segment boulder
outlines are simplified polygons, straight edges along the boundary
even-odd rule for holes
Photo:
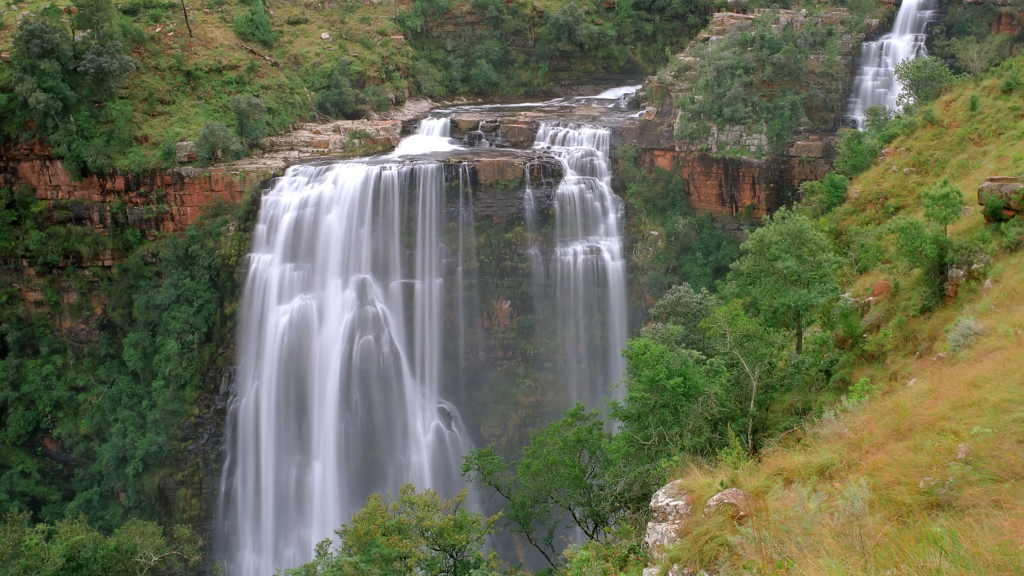
[[[710,515],[725,504],[733,509],[732,514],[734,519],[740,519],[748,517],[753,498],[750,494],[742,490],[735,488],[729,488],[716,495],[707,501],[704,511],[705,516]]]
[[[891,291],[891,283],[886,280],[881,280],[876,282],[872,290],[871,297],[874,298],[878,298],[887,294]]]
[[[175,147],[176,155],[176,161],[179,163],[188,163],[197,160],[197,149],[195,141],[184,141],[182,142],[177,142]]]
[[[1012,217],[1018,214],[1024,205],[1024,179],[1013,177],[989,177],[978,187],[978,201],[979,205],[985,205],[987,198],[995,197],[1005,200],[1004,213],[1007,217]]]
[[[323,41],[328,41],[331,39],[331,35],[327,32],[323,32],[320,36]]]
[[[656,563],[662,561],[665,548],[678,540],[678,533],[692,513],[692,506],[689,493],[683,489],[683,484],[681,480],[676,480],[664,486],[655,493],[649,506],[651,513],[651,519],[647,526],[642,546]]]

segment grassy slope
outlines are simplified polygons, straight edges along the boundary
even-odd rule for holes
[[[729,485],[752,492],[759,501],[749,521],[736,525],[724,518],[696,519],[670,559],[694,567],[722,566],[722,573],[794,574],[1024,574],[1024,253],[998,252],[983,276],[962,287],[960,298],[927,315],[911,318],[904,329],[892,328],[892,353],[882,361],[861,361],[855,374],[881,386],[864,404],[849,403],[808,428],[798,442],[788,435],[754,462],[739,466],[693,467],[680,473],[699,503]],[[839,229],[858,223],[881,222],[894,213],[921,215],[917,192],[946,176],[963,189],[970,211],[949,231],[956,239],[981,234],[984,224],[973,193],[986,176],[1018,174],[1024,167],[1024,101],[1019,93],[1002,94],[997,71],[986,81],[959,86],[933,105],[938,121],[894,142],[893,147],[906,149],[908,155],[881,163],[856,179],[852,187],[861,191],[857,200],[838,211]],[[974,315],[985,331],[973,346],[944,360],[945,329],[960,315]],[[882,273],[874,272],[852,280],[853,294],[865,297]],[[880,306],[898,309],[906,295],[895,290]],[[978,95],[978,112],[969,112],[970,95]],[[957,459],[962,444],[969,446],[967,458]],[[992,279],[992,289],[984,289],[985,278]]]
[[[233,96],[252,93],[266,100],[274,127],[280,129],[293,122],[314,117],[303,87],[310,89],[316,71],[343,56],[351,57],[356,75],[379,76],[390,61],[408,62],[408,50],[382,37],[400,33],[390,18],[394,9],[385,5],[337,2],[335,8],[314,11],[293,0],[271,3],[272,23],[281,36],[272,49],[239,40],[231,28],[236,13],[248,11],[248,6],[235,0],[218,6],[216,1],[199,0],[191,4],[190,18],[195,37],[189,38],[180,6],[176,10],[150,9],[128,19],[145,31],[147,45],[131,53],[141,64],[119,94],[132,103],[135,141],[146,144],[133,150],[135,156],[119,159],[122,167],[161,165],[160,143],[197,137],[208,120],[231,125],[230,102]],[[16,15],[37,11],[51,2],[44,0],[32,0],[18,4],[19,12],[9,12],[4,18],[6,25],[0,32],[0,50],[9,51],[16,30]],[[281,66],[273,66],[242,48],[243,44],[251,45],[280,62]],[[288,26],[284,21],[297,15],[310,19],[308,23]],[[357,41],[362,35],[374,39],[370,48]],[[332,34],[330,43],[320,39],[321,32]]]

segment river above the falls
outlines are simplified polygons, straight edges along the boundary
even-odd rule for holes
[[[637,114],[625,105],[637,86],[609,90],[595,96],[519,104],[471,105],[434,110],[392,153],[357,159],[293,166],[265,192],[257,221],[240,310],[237,389],[230,406],[219,529],[230,575],[266,576],[311,560],[315,544],[348,521],[374,491],[395,494],[404,482],[452,496],[467,485],[460,475],[461,458],[473,447],[494,443],[503,453],[514,454],[531,433],[577,401],[598,408],[624,374],[621,350],[628,334],[623,201],[611,190],[611,128]],[[471,506],[482,509],[471,491]]]

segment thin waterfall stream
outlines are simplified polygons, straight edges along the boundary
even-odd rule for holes
[[[237,349],[237,388],[229,409],[227,454],[222,479],[219,530],[230,576],[268,576],[311,560],[315,545],[353,517],[371,493],[396,493],[405,482],[452,497],[467,485],[460,475],[462,458],[482,436],[479,401],[466,417],[467,400],[490,382],[481,365],[510,363],[506,358],[487,359],[481,331],[518,322],[511,301],[481,302],[477,245],[473,153],[451,136],[451,119],[432,115],[388,156],[292,167],[265,192],[253,237],[241,307]],[[547,323],[558,342],[548,344],[561,388],[550,396],[561,401],[545,409],[552,415],[576,400],[596,408],[623,373],[621,350],[628,333],[622,230],[623,202],[611,191],[610,130],[590,125],[542,121],[532,150],[479,149],[493,163],[513,154],[542,154],[563,172],[556,186],[531,184],[529,160],[516,211],[530,241],[520,255],[530,270],[527,281],[539,302],[547,294],[556,314]],[[538,215],[546,212],[551,242],[540,242]],[[628,90],[620,89],[601,96],[600,106],[621,100]]]
[[[904,60],[913,59],[927,55],[925,44],[928,25],[939,20],[940,14],[935,8],[936,0],[903,0],[893,24],[892,30],[877,40],[863,43],[858,61],[858,72],[854,79],[850,96],[847,105],[847,117],[857,129],[863,129],[866,118],[866,111],[869,107],[880,105],[892,109],[897,109],[896,100],[903,86],[895,76],[895,67]]]

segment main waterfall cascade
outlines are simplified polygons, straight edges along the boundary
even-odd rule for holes
[[[876,41],[862,43],[858,69],[847,106],[848,116],[860,130],[864,128],[866,109],[879,104],[895,110],[897,97],[902,89],[902,85],[895,76],[895,66],[904,60],[926,56],[925,40],[928,25],[938,20],[940,14],[935,9],[935,0],[903,0],[894,22],[892,30]]]
[[[439,163],[379,166],[345,162],[327,167],[295,166],[265,195],[256,227],[243,299],[238,351],[238,388],[231,415],[232,436],[223,489],[223,528],[228,541],[230,574],[265,576],[310,560],[314,545],[352,517],[372,492],[393,492],[407,481],[453,496],[464,484],[459,475],[462,456],[472,447],[455,408],[439,397],[443,286],[441,245],[438,237],[444,201],[443,174]],[[411,263],[401,242],[404,211],[414,219],[416,231]]]
[[[561,365],[568,383],[569,400],[581,402],[590,408],[598,407],[608,390],[608,384],[621,381],[625,366],[621,353],[627,334],[626,272],[622,241],[624,203],[612,192],[609,156],[610,131],[603,128],[573,124],[543,123],[538,131],[534,147],[551,151],[562,161],[565,174],[555,193],[555,250],[551,267],[554,276],[557,323],[563,354]]]
[[[457,407],[442,397],[464,403],[467,391],[479,386],[481,302],[469,269],[476,269],[473,193],[470,164],[450,166],[448,184],[458,187],[458,197],[446,196],[445,166],[430,154],[466,150],[450,138],[448,118],[429,118],[391,154],[375,160],[291,167],[265,194],[255,228],[240,312],[237,389],[229,410],[227,455],[221,488],[220,533],[230,576],[268,576],[311,560],[315,545],[353,517],[373,492],[393,493],[405,482],[453,496],[466,485],[460,474],[462,456],[474,446]],[[564,176],[556,189],[532,189],[527,178],[526,193],[550,194],[555,234],[553,252],[545,257],[537,241],[537,208],[529,201],[522,213],[532,245],[527,248],[538,303],[547,292],[560,345],[550,347],[566,388],[553,396],[595,407],[624,372],[620,352],[628,333],[622,236],[623,203],[610,189],[609,130],[597,127],[543,123],[534,145],[562,163]],[[455,324],[455,339],[444,338]]]

